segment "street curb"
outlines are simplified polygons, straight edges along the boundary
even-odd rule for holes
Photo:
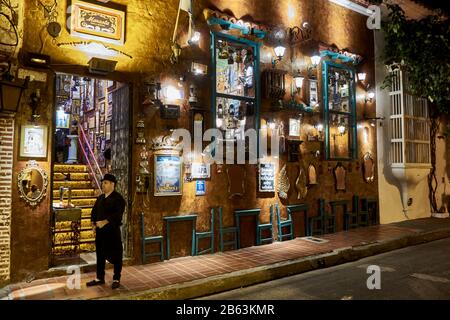
[[[336,249],[331,252],[280,262],[274,264],[243,270],[206,278],[143,291],[129,294],[123,294],[102,298],[100,299],[141,300],[176,300],[191,299],[218,293],[252,285],[314,270],[325,268],[359,260],[368,257],[395,250],[411,246],[417,245],[450,237],[450,228],[443,228],[436,230],[414,234],[388,240],[375,242],[360,246],[342,248]]]

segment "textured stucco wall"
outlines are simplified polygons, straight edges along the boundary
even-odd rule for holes
[[[186,82],[181,82],[187,98],[189,85],[193,83],[198,87],[199,105],[210,110],[210,77],[195,77],[186,72],[192,60],[209,65],[210,75],[209,30],[201,13],[204,8],[216,9],[243,19],[270,25],[300,26],[306,20],[312,25],[314,38],[365,56],[361,69],[367,72],[369,82],[373,82],[373,33],[364,26],[366,18],[323,0],[313,1],[237,1],[195,1],[194,13],[196,26],[203,34],[199,47],[183,49],[179,65],[169,64],[170,45],[178,4],[178,0],[160,1],[121,1],[116,2],[127,6],[126,42],[124,46],[112,46],[134,57],[118,56],[116,70],[109,78],[133,85],[133,119],[138,119],[140,112],[145,111],[146,137],[149,144],[152,138],[165,132],[167,127],[189,127],[189,116],[187,103],[183,101],[182,116],[177,120],[161,120],[157,113],[141,109],[142,95],[142,80],[150,78],[159,79],[164,85],[171,84],[176,85],[180,75],[186,75]],[[195,197],[195,182],[184,184],[182,197],[150,197],[150,207],[145,209],[147,233],[153,235],[162,234],[164,229],[162,220],[164,216],[193,212],[198,212],[197,229],[204,230],[209,229],[209,207],[214,206],[223,206],[224,224],[228,226],[234,224],[233,210],[258,207],[262,210],[261,221],[268,221],[269,205],[277,201],[282,203],[282,216],[286,215],[284,205],[306,202],[311,206],[310,214],[316,214],[318,197],[330,200],[351,198],[354,193],[364,196],[377,197],[377,180],[371,184],[364,183],[362,176],[362,168],[355,161],[343,163],[348,169],[346,192],[336,194],[333,175],[328,169],[336,167],[336,161],[321,161],[316,163],[319,170],[319,184],[310,189],[305,200],[298,200],[294,187],[298,168],[296,163],[288,163],[288,171],[291,187],[288,200],[280,201],[275,194],[261,196],[256,190],[257,174],[255,165],[246,165],[246,195],[229,201],[227,192],[228,184],[226,173],[217,173],[214,165],[211,169],[211,179],[206,182],[206,196]],[[89,55],[67,47],[58,47],[57,43],[65,43],[81,40],[70,36],[66,28],[54,43],[44,29],[46,23],[42,8],[34,1],[27,1],[23,50],[48,54],[52,56],[53,70],[86,75]],[[12,232],[24,235],[14,240],[13,260],[16,273],[22,275],[29,269],[42,270],[46,268],[47,258],[42,257],[49,253],[48,240],[49,201],[45,200],[36,211],[26,211],[34,218],[30,220],[18,214]],[[172,256],[188,255],[190,251],[189,226],[180,226],[177,236],[173,240]],[[358,162],[366,151],[371,151],[376,160],[375,129],[371,129],[367,146],[362,144],[362,132],[358,132]],[[140,238],[138,214],[142,208],[137,206],[133,209],[134,255],[139,262]],[[323,152],[323,146],[317,142],[306,142],[301,146],[306,166],[313,160],[311,153],[319,148]],[[269,101],[262,100],[261,117],[275,116],[287,123],[289,113],[272,114],[268,109]],[[58,1],[58,22],[65,24],[66,1]],[[133,145],[133,178],[137,169],[139,146]],[[291,71],[288,51],[279,67]],[[243,245],[251,245],[251,232],[244,230]],[[40,121],[51,123],[51,103],[47,107],[47,116]],[[320,119],[304,116],[303,123],[315,124]],[[296,69],[305,58],[297,54],[293,62]],[[185,13],[180,20],[180,30],[187,27],[187,19]],[[358,121],[362,116],[363,101],[358,100]],[[368,115],[374,114],[375,105],[371,105],[367,111]],[[32,252],[31,238],[35,239],[34,244],[39,249]],[[17,212],[25,212],[17,199]],[[51,96],[51,84],[49,79],[47,95]],[[18,169],[25,164],[21,162],[14,166]],[[270,63],[262,64],[262,68],[271,67]],[[281,159],[281,166],[286,160],[285,154]],[[302,221],[297,221],[297,228],[302,226]],[[362,89],[358,87],[357,95],[362,94]],[[306,133],[302,132],[302,138],[306,141]],[[51,157],[51,145],[49,145],[49,161]],[[153,171],[153,157],[149,167]],[[212,123],[207,115],[206,123]],[[252,224],[248,223],[245,228],[251,228]],[[216,250],[218,247],[218,237],[216,237]],[[49,163],[42,164],[48,169]],[[360,122],[363,126],[369,124]]]

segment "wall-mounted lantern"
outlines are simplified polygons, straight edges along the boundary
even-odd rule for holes
[[[22,95],[24,90],[28,87],[29,77],[26,77],[23,83],[19,84],[11,81],[13,76],[9,76],[5,79],[1,78],[0,83],[0,112],[8,112],[17,113]]]
[[[286,48],[280,44],[274,48],[274,51],[277,58],[272,60],[272,64],[274,68],[276,64],[276,63],[280,61],[283,57],[285,53]]]

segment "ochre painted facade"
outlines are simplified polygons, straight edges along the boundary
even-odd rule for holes
[[[182,83],[187,98],[190,84],[195,84],[198,89],[198,105],[210,111],[211,101],[211,70],[209,29],[201,12],[206,8],[220,11],[236,17],[266,25],[300,26],[305,20],[311,24],[313,39],[362,55],[364,60],[357,70],[367,73],[366,83],[374,83],[373,33],[365,27],[365,17],[335,5],[326,0],[304,1],[238,1],[195,1],[194,14],[196,27],[201,33],[200,46],[183,49],[179,64],[173,65],[169,62],[170,44],[178,6],[178,0],[158,1],[115,1],[127,7],[126,40],[123,46],[110,45],[133,57],[119,56],[112,59],[118,61],[115,72],[107,79],[128,83],[132,89],[132,111],[133,129],[140,116],[144,114],[147,144],[155,137],[168,132],[167,127],[189,127],[189,106],[186,99],[181,108],[181,117],[177,120],[161,120],[157,112],[142,109],[144,80],[157,79],[164,85],[177,84],[181,75],[187,76]],[[358,159],[343,163],[347,170],[347,187],[345,192],[336,193],[333,173],[329,170],[336,166],[337,161],[316,160],[311,151],[320,150],[323,156],[324,151],[323,142],[307,142],[306,133],[302,131],[302,160],[306,167],[312,161],[317,165],[319,184],[309,189],[306,199],[298,200],[294,185],[298,172],[298,163],[288,162],[287,169],[291,187],[288,200],[280,200],[276,194],[262,195],[257,192],[257,165],[246,165],[245,196],[229,199],[226,171],[218,173],[215,164],[211,168],[211,178],[206,181],[206,196],[195,196],[195,182],[184,183],[182,196],[172,197],[150,197],[150,207],[145,209],[137,205],[132,208],[132,228],[133,249],[131,253],[132,262],[140,263],[140,237],[139,212],[145,210],[146,232],[150,235],[160,235],[164,233],[163,217],[194,212],[198,214],[197,230],[209,230],[210,207],[222,206],[225,226],[234,225],[234,209],[261,208],[261,222],[267,222],[269,218],[269,205],[280,202],[282,217],[286,216],[285,205],[307,203],[310,207],[310,215],[317,215],[318,198],[329,200],[345,199],[350,200],[353,194],[375,198],[378,194],[377,177],[370,185],[363,180],[361,161],[363,154],[370,151],[376,161],[376,129],[363,120],[364,101],[358,98],[365,91],[358,86],[357,93],[357,124],[370,128],[367,144],[363,141],[362,130],[358,129]],[[34,209],[30,209],[18,196],[17,188],[14,184],[13,193],[11,279],[18,282],[31,274],[36,274],[48,268],[50,247],[49,239],[50,203],[50,187],[46,198]],[[47,23],[42,7],[35,1],[26,1],[25,8],[23,51],[38,52],[52,56],[52,71],[88,75],[87,64],[90,58],[89,54],[59,44],[81,40],[70,36],[66,27],[55,41],[43,29]],[[49,125],[49,132],[53,132],[53,72],[49,70],[47,84],[32,84],[25,94],[28,98],[35,86],[40,86],[43,99],[39,108],[41,116],[40,123]],[[190,255],[190,226],[182,224],[173,228],[171,257]],[[292,67],[289,48],[283,60],[277,67],[288,71],[291,75],[305,60],[297,48]],[[276,118],[288,122],[290,112],[270,112],[269,101],[262,100],[260,118]],[[16,115],[16,133],[30,116],[29,101],[22,99],[22,112]],[[208,76],[198,77],[186,72],[193,61],[208,65]],[[17,178],[17,172],[26,164],[17,155],[19,134],[14,140],[14,182]],[[50,133],[47,160],[38,162],[51,177],[51,166],[53,141]],[[252,244],[252,222],[245,222],[242,226],[244,230],[242,240],[243,246]],[[138,165],[140,146],[133,144],[131,177],[135,176]],[[67,2],[58,0],[58,23],[65,24]],[[322,120],[320,115],[304,115],[302,122],[313,125]],[[375,116],[375,103],[367,105],[366,116]],[[180,20],[180,30],[187,29],[187,18],[184,14]],[[271,68],[271,63],[261,63],[261,69]],[[304,221],[296,221],[296,229],[301,229]],[[282,155],[280,165],[286,163],[286,155]],[[153,158],[151,158],[149,171],[153,172]],[[263,46],[262,52],[267,52],[271,47]],[[206,123],[211,123],[211,116],[207,115]],[[219,247],[216,235],[216,252]],[[131,193],[136,189],[133,182]],[[321,90],[318,97],[322,101]],[[288,76],[289,83],[293,76]]]

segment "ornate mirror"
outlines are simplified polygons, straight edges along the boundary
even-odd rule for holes
[[[37,206],[42,200],[45,196],[48,183],[47,173],[41,168],[38,165],[35,160],[30,160],[24,169],[21,170],[18,175],[18,188],[20,196],[23,199],[31,206]]]
[[[336,187],[336,191],[345,191],[346,189],[346,170],[344,166],[343,166],[341,162],[338,162],[336,167],[334,168],[334,172]]]
[[[364,180],[368,183],[370,183],[374,181],[374,161],[370,153],[368,152],[364,155],[363,160],[363,172]]]

